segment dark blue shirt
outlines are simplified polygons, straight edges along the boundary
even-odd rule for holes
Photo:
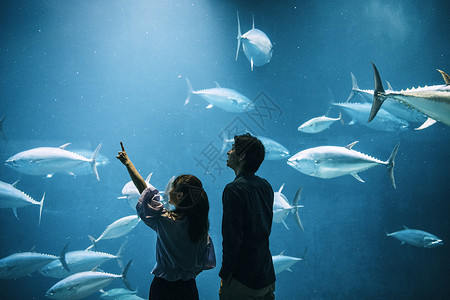
[[[219,275],[222,279],[228,279],[230,275],[237,280],[246,286],[253,289],[258,289],[263,288],[275,282],[275,276],[271,253],[269,249],[269,237],[271,230],[273,215],[273,211],[274,193],[271,186],[266,180],[251,173],[240,173],[233,182],[229,183],[224,189],[222,198],[223,206],[222,234],[223,236],[223,255],[222,266]]]

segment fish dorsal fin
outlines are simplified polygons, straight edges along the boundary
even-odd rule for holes
[[[357,173],[351,173],[352,176],[359,181],[363,183],[364,183],[366,182],[362,179],[361,178]]]
[[[252,14],[252,29],[256,28],[255,27],[254,22],[254,14]]]
[[[65,150],[66,147],[72,143],[67,143],[65,144],[64,144],[58,147],[60,149]]]
[[[35,245],[31,248],[30,252],[34,253],[35,251]]]
[[[209,109],[213,107],[213,106],[214,105],[210,104],[205,107],[208,109]]]
[[[284,187],[285,183],[283,183],[278,192],[281,193]]]
[[[403,225],[404,230],[405,229],[409,229],[407,226]]]
[[[284,254],[285,250],[284,250],[278,255],[280,256],[284,256]]]
[[[149,183],[153,173],[152,171],[148,176],[145,181],[147,183]]]
[[[450,85],[450,76],[443,71],[438,69],[436,70],[439,72],[440,72],[446,84],[446,85]]]
[[[13,187],[17,187],[16,186],[20,180],[20,179],[16,181],[12,184]]]
[[[289,266],[286,270],[290,272],[293,272],[291,268]]]
[[[214,82],[216,86],[216,88],[221,88],[221,87],[217,81],[214,81]]]
[[[436,123],[437,121],[429,117],[422,125],[417,128],[414,129],[416,130],[421,130],[426,128]]]
[[[356,141],[344,147],[346,148],[350,150],[351,150],[354,145],[360,141]]]

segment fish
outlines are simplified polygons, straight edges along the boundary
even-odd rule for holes
[[[342,120],[342,114],[340,113],[338,118],[332,118],[324,116],[316,117],[309,120],[305,122],[298,127],[298,131],[305,133],[310,133],[312,134],[321,132],[330,127],[334,122]]]
[[[85,250],[89,250],[93,248],[93,246],[95,250],[97,243],[101,240],[112,239],[120,237],[125,235],[137,226],[140,220],[139,216],[135,215],[131,215],[119,219],[107,226],[107,227],[100,236],[96,239],[90,235],[88,236],[92,243],[92,245]]]
[[[386,165],[391,183],[395,189],[396,187],[394,176],[394,162],[400,143],[397,143],[387,161],[382,161],[363,153],[351,149],[359,141],[356,141],[344,147],[334,146],[323,146],[311,148],[301,151],[289,158],[287,164],[299,171],[307,175],[326,179],[333,178],[345,175],[351,175],[360,182],[364,182],[358,174],[358,173],[379,165]]]
[[[405,130],[409,127],[409,123],[406,121],[398,118],[393,115],[385,110],[380,110],[379,118],[373,122],[369,123],[366,121],[367,115],[369,115],[371,108],[371,104],[367,103],[333,103],[332,105],[340,108],[353,119],[347,124],[352,125],[358,123],[369,128],[380,131],[395,132]]]
[[[127,289],[121,288],[115,288],[106,291],[102,290],[103,289],[99,290],[101,293],[100,298],[105,299],[110,299],[112,300],[121,299],[125,296],[133,295],[137,294],[137,291],[131,291]]]
[[[450,126],[450,78],[444,71],[438,70],[441,74],[445,82],[445,85],[437,85],[421,87],[405,90],[407,91],[385,91],[381,82],[381,78],[377,69],[374,63],[372,63],[374,74],[375,87],[373,101],[368,121],[371,122],[377,115],[382,105],[387,98],[391,98],[415,109],[428,116],[428,120],[421,126],[417,129],[419,130],[427,127],[438,121]]]
[[[112,259],[116,259],[118,264],[121,269],[123,269],[122,254],[124,251],[127,244],[127,240],[120,248],[116,255],[101,252],[86,250],[80,250],[68,252],[65,255],[65,260],[69,268],[69,270],[66,269],[59,260],[55,260],[46,265],[39,270],[41,274],[47,277],[58,278],[64,278],[73,274],[85,271],[89,271],[98,266]]]
[[[239,13],[237,12],[238,29],[237,42],[236,61],[237,61],[241,43],[242,41],[242,47],[245,54],[251,65],[251,70],[253,71],[254,66],[262,66],[270,62],[272,57],[273,47],[271,42],[267,35],[262,31],[255,28],[254,20],[254,16],[252,14],[252,29],[245,33],[241,35],[241,30],[239,17]]]
[[[67,143],[57,148],[55,147],[41,147],[28,150],[18,153],[6,160],[5,164],[9,167],[19,172],[30,175],[40,175],[49,178],[53,176],[53,174],[58,173],[68,174],[76,176],[74,172],[84,165],[90,165],[93,172],[98,180],[100,181],[96,166],[96,158],[102,144],[100,143],[95,150],[92,158],[88,158],[64,149],[71,143]]]
[[[285,222],[285,220],[290,213],[294,215],[295,220],[300,229],[304,232],[304,228],[300,219],[298,212],[298,208],[304,205],[298,205],[301,196],[302,186],[298,189],[295,195],[294,200],[292,205],[290,205],[286,197],[282,192],[284,186],[284,182],[277,192],[274,192],[273,217],[273,222],[278,223],[283,223],[287,230],[289,230],[289,228]]]
[[[65,255],[68,247],[68,243],[63,249],[60,256],[51,255],[47,254],[32,252],[25,252],[15,253],[4,258],[0,259],[0,279],[15,279],[23,277],[37,271],[46,265],[56,260],[59,260],[66,270],[70,270],[65,260]]]
[[[12,208],[13,212],[18,220],[17,208],[19,208],[30,205],[36,205],[40,207],[39,214],[39,224],[40,226],[45,194],[45,192],[40,202],[38,202],[20,190],[15,187],[19,181],[17,181],[12,184],[10,184],[0,181],[0,208]]]
[[[387,98],[383,108],[390,113],[399,118],[411,122],[424,123],[427,118],[425,115],[418,111],[389,98]],[[369,96],[372,100],[374,92],[373,90],[360,89],[357,82],[356,77],[350,72],[352,79],[352,91],[349,97],[345,103],[349,103],[351,99],[352,100],[354,96],[358,94],[362,96]],[[392,86],[387,82],[389,92],[393,90]],[[367,98],[363,97],[364,101]]]
[[[257,136],[257,137],[263,144],[265,148],[265,159],[268,160],[278,160],[287,158],[291,155],[288,149],[279,143],[269,138],[262,136]]]
[[[47,290],[45,296],[52,299],[79,299],[84,298],[98,291],[106,286],[116,279],[121,278],[126,287],[130,290],[132,290],[131,286],[127,278],[127,273],[132,262],[131,259],[124,269],[121,275],[95,271],[80,272],[69,276],[53,285],[52,287]]]
[[[6,141],[7,139],[3,131],[3,123],[5,119],[5,116],[3,116],[0,120],[0,138]]]
[[[205,89],[194,91],[190,81],[186,76],[186,80],[188,89],[188,94],[184,105],[188,104],[193,94],[199,95],[210,104],[205,107],[209,109],[216,106],[227,112],[241,113],[250,111],[254,109],[254,105],[252,101],[248,98],[242,94],[232,89],[227,88],[223,88],[215,81],[216,86],[215,88]]]
[[[291,155],[289,151],[286,147],[279,143],[269,138],[262,136],[256,136],[262,143],[264,145],[265,151],[265,160],[278,160],[287,158]],[[224,132],[222,148],[220,152],[220,153],[224,153],[225,150],[228,144],[233,143],[234,143],[234,139],[232,138],[228,138]]]
[[[138,190],[132,181],[128,181],[124,186],[121,192],[123,196],[117,198],[120,199],[126,199],[126,201],[130,207],[134,210],[136,209],[136,205],[140,197],[140,194]],[[148,188],[149,186],[150,180],[152,176],[153,172],[148,175],[148,176],[145,180]]]
[[[404,229],[396,232],[385,234],[388,236],[394,237],[402,242],[402,244],[408,244],[416,247],[425,248],[433,248],[438,246],[443,245],[443,240],[434,235],[424,231],[415,229],[410,229],[403,225]]]
[[[276,255],[272,256],[272,258],[275,274],[278,274],[286,270],[291,272],[293,271],[289,268],[291,267],[299,261],[304,261],[304,257],[306,253],[307,249],[308,248],[306,248],[302,257],[300,258],[289,256],[285,256],[283,251],[278,255]]]

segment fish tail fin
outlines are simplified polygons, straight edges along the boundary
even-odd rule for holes
[[[39,221],[38,226],[40,226],[42,213],[43,207],[45,196],[46,193],[44,192],[43,196],[40,202],[39,203],[40,208],[39,215]]]
[[[187,97],[185,101],[184,105],[187,105],[189,103],[193,93],[193,89],[190,81],[188,78],[189,77],[185,77],[188,89],[188,92]]]
[[[92,245],[87,248],[86,250],[90,250],[90,249],[94,248],[95,252],[97,249],[96,239],[90,235],[88,235],[88,237],[90,240],[92,244]]]
[[[66,261],[66,254],[69,244],[70,243],[67,243],[64,248],[63,248],[60,256],[59,259],[61,263],[65,270],[66,269],[69,273],[70,271],[69,267]]]
[[[132,260],[130,260],[127,264],[123,270],[121,278],[127,288],[131,291],[133,291],[133,290],[129,282],[127,277],[127,273],[129,269],[130,265],[131,267]]]
[[[309,267],[310,267],[307,261],[306,260],[306,255],[308,248],[308,246],[306,246],[304,251],[301,257],[300,257],[305,264]]]
[[[128,243],[128,240],[126,240],[121,246],[116,255],[117,259],[118,266],[122,269],[124,269],[123,260],[123,252],[124,252],[126,247]]]
[[[295,220],[300,229],[304,232],[304,228],[302,224],[301,220],[299,216],[298,209],[298,204],[301,198],[301,192],[303,187],[300,187],[297,191],[294,197],[293,204],[294,209],[291,211],[295,218]]]
[[[387,166],[390,179],[393,186],[396,190],[396,185],[394,175],[394,168],[395,162],[394,162],[400,143],[401,142],[397,143],[392,152],[387,162]]]
[[[100,143],[95,150],[91,159],[91,167],[98,181],[100,181],[96,166],[96,158],[102,145],[102,143]]]
[[[352,72],[350,72],[352,80],[352,89],[350,94],[346,102],[347,103],[351,101],[357,93],[356,91],[359,90],[359,89],[356,78]]]
[[[238,58],[239,50],[240,50],[241,38],[242,37],[240,25],[239,14],[237,10],[237,17],[238,27],[237,44],[237,48],[235,60],[239,59]]]
[[[386,98],[385,93],[379,73],[373,62],[372,64],[374,72],[374,84],[375,82],[374,96],[370,114],[369,117],[368,122],[372,121],[381,107]]]

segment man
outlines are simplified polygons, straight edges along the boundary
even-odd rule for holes
[[[266,180],[255,175],[265,156],[265,149],[261,141],[247,133],[239,136],[234,136],[234,143],[231,150],[227,152],[228,157],[227,166],[234,170],[236,177],[234,181],[225,186],[222,197],[223,207],[222,234],[223,238],[223,254],[222,267],[218,275],[222,278],[219,293],[220,300],[259,299],[274,299],[275,281],[275,276],[272,258],[269,248],[269,237],[272,226],[274,193],[271,186]]]

